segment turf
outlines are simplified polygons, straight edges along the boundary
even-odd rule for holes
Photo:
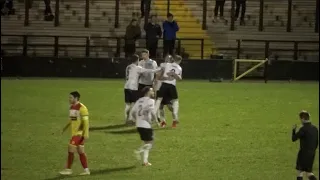
[[[8,180],[76,179],[97,180],[110,179],[115,180],[192,180],[196,179],[205,180],[256,180],[295,179],[295,161],[299,143],[291,143],[291,129],[293,124],[300,124],[297,115],[300,110],[305,109],[311,113],[314,124],[318,126],[319,112],[318,83],[283,83],[279,82],[266,84],[245,82],[235,83],[211,83],[203,81],[183,81],[178,84],[180,100],[180,123],[177,129],[155,129],[155,143],[150,155],[150,161],[153,167],[142,167],[133,155],[133,150],[137,148],[141,143],[137,134],[133,127],[122,127],[124,113],[123,92],[123,82],[118,80],[70,79],[32,80],[1,80],[2,98],[1,135],[1,179]],[[61,135],[61,130],[68,119],[68,93],[77,89],[82,95],[81,101],[89,108],[91,129],[90,138],[86,143],[86,149],[92,174],[90,177],[83,177],[75,176],[65,178],[58,176],[58,172],[65,166],[67,152],[67,144],[70,138],[68,133]],[[75,173],[81,173],[81,165],[76,155],[73,168]],[[317,155],[314,166],[317,177],[319,164]],[[171,116],[167,113],[167,120],[171,123]]]

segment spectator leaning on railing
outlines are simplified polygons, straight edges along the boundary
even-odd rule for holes
[[[141,30],[136,19],[132,19],[132,20],[128,26],[127,25],[125,36],[125,48],[124,46],[125,56],[128,57],[134,54],[136,50],[136,48],[135,43],[137,39],[141,36]]]
[[[167,19],[167,20],[163,22],[163,49],[163,55],[164,57],[169,54],[172,55],[174,54],[174,50],[176,37],[176,32],[180,31],[179,30],[179,27],[176,21],[173,20],[173,14],[169,13],[168,12]]]
[[[157,17],[155,16],[151,16],[151,20],[149,23],[145,24],[145,27],[144,27],[146,34],[146,46],[149,51],[150,57],[152,58],[156,58],[157,51],[158,45],[158,40],[161,36],[162,34],[162,32],[161,28],[159,24],[157,24]]]

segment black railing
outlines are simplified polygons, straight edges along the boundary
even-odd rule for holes
[[[318,48],[312,49],[299,49],[299,44],[307,43],[310,44],[319,44],[319,41],[289,41],[267,40],[263,40],[243,39],[238,39],[237,42],[237,56],[238,60],[241,56],[241,53],[246,49],[243,47],[243,43],[247,42],[248,43],[252,42],[257,43],[264,43],[264,58],[269,58],[271,54],[273,51],[292,52],[292,56],[291,60],[298,60],[298,53],[301,52],[319,52],[319,50]],[[285,48],[270,48],[270,43],[290,43],[292,44],[292,48],[291,49]],[[256,50],[261,50],[261,48],[256,48]],[[254,49],[252,48],[248,48],[252,50]]]
[[[20,42],[12,42],[6,43],[0,42],[4,50],[11,49],[8,47],[12,47],[23,46],[22,51],[20,55],[27,56],[30,49],[29,47],[53,47],[53,51],[52,56],[57,57],[59,56],[59,51],[62,48],[74,47],[85,48],[85,57],[90,57],[92,54],[92,48],[113,48],[117,50],[114,53],[113,57],[120,57],[121,52],[123,52],[124,46],[124,37],[111,37],[77,36],[62,36],[40,35],[8,35],[2,34],[1,36],[2,40],[5,37],[19,37],[23,40]],[[191,41],[198,42],[201,47],[200,54],[196,59],[204,59],[204,39],[190,38],[178,38],[176,41],[176,47],[175,52],[178,54],[183,54],[183,48],[182,44],[187,45],[185,41]],[[83,39],[83,44],[64,44],[60,43],[61,38],[79,39]],[[30,38],[44,38],[53,39],[53,44],[43,43],[29,43]],[[114,40],[116,41],[115,45],[100,44],[98,45],[91,45],[94,44],[95,40],[100,40],[102,39]],[[143,45],[137,47],[137,51],[147,47]],[[163,50],[160,46],[158,49]],[[142,38],[137,40],[143,40]],[[160,45],[160,40],[159,43]]]
[[[287,32],[291,32],[293,26],[292,22],[293,0],[287,0],[287,6],[285,10],[287,11],[287,18],[285,23]],[[264,12],[265,0],[259,0],[259,4],[258,27],[258,31],[264,31]],[[208,0],[199,0],[199,4],[202,3],[202,29],[207,29],[208,18],[207,14],[208,6]],[[115,5],[114,16],[114,27],[119,29],[119,22],[120,16],[119,12],[120,6],[120,0],[109,0],[110,2],[114,1]],[[309,11],[316,11],[314,19],[316,20],[311,23],[315,26],[313,31],[318,32],[319,24],[319,0],[315,0],[314,5],[315,9]],[[90,22],[90,12],[89,8],[90,4],[90,0],[81,0],[85,2],[85,6],[84,13],[85,17],[84,26],[89,28]],[[30,23],[29,24],[30,19],[29,10],[31,6],[30,0],[25,0],[25,4],[24,25],[29,27]],[[235,16],[234,18],[235,12],[235,0],[232,0],[231,7],[230,30],[235,30]],[[56,6],[55,11],[55,15],[54,26],[59,26],[60,10],[60,6],[61,0],[55,0]],[[161,4],[162,3],[167,5],[166,10],[168,14],[170,11],[171,0],[162,0]],[[227,9],[227,7],[224,8]]]
[[[22,47],[22,51],[20,55],[28,56],[30,48],[43,47],[53,47],[53,51],[51,56],[59,57],[59,51],[68,51],[62,48],[74,47],[78,47],[80,51],[85,51],[84,57],[92,57],[95,48],[110,48],[115,49],[109,57],[120,57],[121,52],[123,52],[124,42],[124,37],[101,37],[79,36],[54,36],[46,35],[48,36],[40,35],[7,35],[3,34],[0,38],[5,39],[4,37],[20,37],[22,42],[13,42],[3,43],[7,40],[3,40],[1,44],[3,50],[8,50],[12,47],[16,48],[18,47]],[[234,43],[238,43],[236,48],[220,48],[218,49],[220,52],[227,51],[231,54],[235,54],[235,57],[239,58],[243,57],[244,51],[252,52],[263,51],[265,52],[260,55],[260,58],[268,58],[273,51],[279,52],[292,52],[292,59],[297,61],[299,52],[319,52],[318,47],[312,49],[300,48],[299,45],[302,44],[318,44],[320,41],[288,41],[266,40],[239,39]],[[186,41],[190,41],[199,42],[201,48],[199,57],[196,57],[196,59],[210,59],[209,57],[205,57],[204,53],[205,49],[204,39],[188,38],[177,39],[176,48],[176,53],[182,55],[183,55],[183,45],[186,45]],[[30,38],[46,38],[54,40],[52,44],[44,43],[30,43]],[[70,38],[69,40],[71,43],[71,39],[83,39],[83,44],[63,44],[60,40],[64,38]],[[291,43],[293,48],[270,48],[270,43]],[[249,42],[258,43],[264,43],[264,48],[257,48],[247,47],[245,43],[251,43]],[[105,39],[112,41],[113,40],[116,42],[112,45],[95,43],[95,40],[102,40]],[[137,51],[138,51],[146,47],[143,45],[137,47]],[[160,52],[161,51],[162,47],[159,47]],[[198,54],[200,52],[195,52]],[[158,56],[158,58],[162,56]]]

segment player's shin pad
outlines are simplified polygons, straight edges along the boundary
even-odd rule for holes
[[[176,100],[172,100],[172,106],[173,110],[172,115],[174,120],[178,121],[178,115],[179,107],[179,103],[178,99],[174,99]]]

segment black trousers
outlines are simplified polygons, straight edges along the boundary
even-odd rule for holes
[[[125,56],[126,58],[134,54],[136,50],[136,46],[134,42],[134,44],[129,43],[131,44],[126,43],[124,48],[125,54]]]
[[[240,6],[241,8],[241,13],[240,20],[244,20],[245,13],[246,9],[246,1],[244,0],[239,0],[237,1],[236,2],[236,7],[235,18],[238,19],[240,10]]]
[[[52,14],[51,5],[51,0],[44,0],[45,6],[45,13],[44,11],[45,15]]]
[[[172,55],[174,54],[175,40],[164,40],[163,43],[163,55],[164,57],[169,54]]]
[[[149,51],[150,58],[156,58],[157,56],[158,41],[156,40],[151,40],[153,41],[147,40],[146,41],[146,46]]]
[[[150,9],[151,4],[151,0],[141,0],[141,8],[140,6],[141,12],[141,16],[145,16],[145,12],[147,12],[147,16],[149,16],[149,14],[151,7]]]
[[[216,0],[216,2],[214,12],[214,16],[217,17],[218,16],[218,12],[220,9],[220,17],[223,17],[224,12],[224,8],[225,0]]]

